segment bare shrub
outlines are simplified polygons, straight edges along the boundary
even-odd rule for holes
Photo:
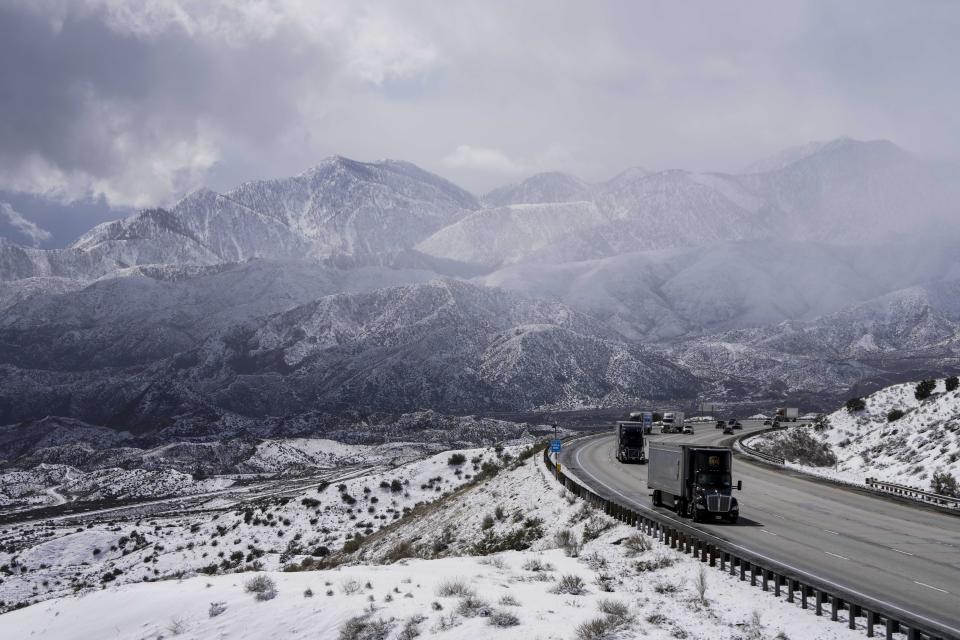
[[[451,612],[451,613],[440,616],[437,622],[434,626],[433,631],[438,632],[446,631],[455,627],[461,624],[460,618],[455,613]]]
[[[612,575],[601,573],[595,579],[594,583],[601,592],[613,592],[615,591],[614,587],[616,580]]]
[[[171,633],[170,634],[175,636],[180,635],[186,631],[188,627],[186,621],[180,618],[173,618],[167,626],[167,630]]]
[[[586,593],[585,584],[582,578],[574,574],[566,574],[561,577],[552,591],[553,593],[571,595],[581,595]]]
[[[577,640],[610,640],[617,631],[615,623],[608,617],[598,617],[583,623],[578,626],[576,630],[576,636]]]
[[[210,618],[216,617],[220,615],[225,612],[227,607],[224,602],[212,602],[209,607],[208,614]]]
[[[505,628],[519,625],[520,621],[518,617],[511,612],[503,610],[495,610],[490,615],[488,619],[488,625],[500,628]]]
[[[554,566],[548,562],[544,562],[541,557],[532,557],[525,561],[522,567],[525,570],[535,572],[547,572],[555,570]]]
[[[501,570],[505,570],[509,568],[507,564],[503,558],[499,556],[488,556],[484,557],[481,557],[478,561],[479,564],[491,566],[497,569]]]
[[[603,613],[617,620],[626,621],[630,620],[631,616],[628,605],[622,601],[611,599],[603,599],[598,602],[598,609]]]
[[[520,606],[520,602],[516,598],[508,594],[503,596],[499,599],[498,604],[505,606]]]
[[[603,516],[593,515],[587,519],[584,528],[582,538],[583,545],[598,538],[602,533],[613,527],[614,523]]]
[[[351,618],[344,623],[339,632],[338,640],[386,640],[393,626],[393,622],[381,619],[371,620],[368,614]]]
[[[701,605],[707,605],[707,600],[706,595],[708,587],[708,582],[706,569],[701,564],[696,578],[694,582],[694,586],[696,590],[698,599]]]
[[[581,560],[586,563],[589,568],[594,571],[600,571],[607,568],[608,562],[606,558],[597,552],[593,552],[581,558]]]
[[[357,593],[361,591],[363,587],[359,580],[351,579],[341,582],[340,587],[341,592],[345,595],[352,595]]]
[[[475,592],[463,579],[450,579],[439,584],[436,590],[437,595],[443,597],[453,597],[474,596]]]
[[[649,560],[640,560],[635,563],[635,567],[638,572],[649,572],[654,571],[672,566],[676,561],[665,555],[659,555],[654,558]]]
[[[276,590],[276,584],[271,578],[265,575],[259,575],[252,578],[245,583],[245,592],[259,594],[271,590]]]
[[[676,593],[679,591],[679,587],[675,584],[670,582],[662,581],[654,584],[654,590],[659,594],[667,595]]]
[[[413,640],[421,635],[420,624],[426,619],[424,615],[416,614],[406,620],[403,627],[397,636],[397,640]]]
[[[622,542],[628,556],[633,557],[649,551],[653,549],[653,543],[651,538],[640,534],[635,534],[630,536]]]
[[[758,610],[754,610],[751,615],[750,620],[743,625],[744,636],[746,640],[762,640],[764,637],[764,630],[760,614]]]
[[[488,603],[474,594],[469,594],[460,598],[457,608],[457,613],[464,617],[489,617],[492,613],[492,609]]]

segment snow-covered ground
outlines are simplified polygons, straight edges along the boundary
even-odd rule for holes
[[[934,473],[948,473],[960,479],[960,390],[946,391],[944,380],[940,378],[932,395],[925,400],[917,400],[914,395],[917,383],[898,384],[880,390],[864,398],[865,410],[851,411],[844,407],[828,415],[824,422],[825,428],[791,427],[786,430],[757,436],[748,440],[747,445],[765,450],[796,435],[795,431],[802,429],[818,442],[826,444],[836,457],[836,465],[815,466],[788,460],[787,465],[802,471],[860,485],[870,478],[912,486],[929,491]],[[903,416],[891,421],[887,418],[893,410],[903,411]]]
[[[515,463],[489,449],[462,453],[500,462],[497,474],[488,463],[485,478],[417,508],[413,512],[365,539],[356,552],[338,559],[345,564],[320,570],[237,572],[232,569],[217,575],[185,574],[179,578],[139,584],[111,584],[29,606],[0,616],[0,637],[63,639],[83,638],[152,639],[176,637],[201,639],[318,638],[408,640],[415,637],[452,639],[499,638],[598,640],[602,638],[859,638],[863,633],[820,618],[656,543],[592,509],[557,486],[536,456]],[[413,486],[450,466],[448,454],[398,469],[393,475]],[[347,493],[359,493],[373,478],[358,478],[348,483]],[[262,576],[270,580],[251,593],[250,580]],[[258,534],[235,529],[226,538]],[[62,561],[85,562],[83,553]],[[293,555],[289,565],[299,564],[304,556]],[[101,532],[103,548],[109,543],[108,532]]]

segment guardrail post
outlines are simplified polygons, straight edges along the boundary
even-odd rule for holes
[[[919,630],[912,628],[908,629],[908,640],[920,640],[920,634]]]
[[[740,563],[740,580],[741,582],[746,580],[746,563],[741,558]]]
[[[874,637],[874,626],[876,623],[876,614],[872,611],[866,611],[867,625],[867,637],[871,638]]]
[[[835,595],[830,595],[831,607],[831,621],[838,621],[838,613],[841,602],[839,598]]]
[[[765,569],[762,572],[762,590],[765,592],[769,591],[769,580],[771,573],[769,570]]]
[[[893,636],[896,631],[899,631],[899,625],[891,618],[887,617],[885,621],[885,625],[886,637],[887,640],[893,640]]]
[[[716,562],[718,553],[715,546],[711,546],[710,550],[709,567],[716,567]]]
[[[782,576],[778,575],[779,574],[774,574],[774,593],[775,597],[779,598],[781,594]]]
[[[823,592],[819,589],[815,589],[815,614],[818,616],[822,616],[823,602]]]
[[[792,603],[794,602],[794,595],[795,581],[791,579],[787,579],[786,583],[787,589],[787,602]]]
[[[800,587],[801,595],[801,608],[805,610],[808,608],[807,597],[808,599],[808,593],[809,587],[801,584],[801,589]]]
[[[727,553],[721,550],[720,553],[720,567],[721,572],[726,571],[726,567]]]
[[[859,607],[854,604],[848,603],[848,629],[856,629],[856,619],[859,614]]]
[[[751,579],[750,582],[751,586],[756,586],[757,569],[756,565],[752,564],[751,565],[750,571],[751,575]]]

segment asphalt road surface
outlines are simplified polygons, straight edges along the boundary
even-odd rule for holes
[[[735,494],[740,504],[740,521],[736,524],[683,522],[806,574],[835,584],[938,625],[960,638],[960,517],[873,496],[806,478],[790,471],[751,463],[742,455],[734,460],[733,481],[743,481],[743,490]],[[571,442],[561,455],[563,466],[600,495],[676,518],[673,510],[653,507],[646,481],[647,465],[620,464],[615,458],[615,439],[612,430],[607,434]],[[732,439],[710,425],[697,426],[695,435],[656,435],[652,438],[702,444],[729,444]],[[743,421],[746,433],[764,428],[760,424]]]

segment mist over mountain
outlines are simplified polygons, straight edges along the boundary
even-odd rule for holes
[[[364,163],[335,156],[292,178],[248,182],[223,194],[197,189],[169,209],[150,209],[91,229],[65,249],[45,250],[0,240],[0,425],[60,416],[95,429],[206,438],[239,433],[308,432],[330,427],[327,416],[356,411],[404,413],[429,408],[453,414],[689,403],[700,397],[726,399],[837,398],[858,385],[960,366],[960,260],[955,251],[958,230],[947,221],[948,189],[940,174],[889,142],[842,139],[792,150],[736,174],[631,169],[595,185],[561,173],[540,174],[478,197],[439,177],[399,160]]]

